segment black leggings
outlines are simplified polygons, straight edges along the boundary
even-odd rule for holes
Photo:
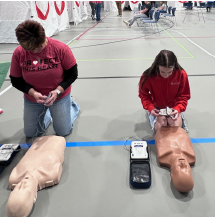
[[[92,3],[91,1],[90,5],[92,10],[92,15],[94,16],[96,12],[95,7],[95,3]]]

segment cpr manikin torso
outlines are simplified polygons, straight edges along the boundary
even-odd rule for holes
[[[7,217],[23,217],[28,216],[32,208],[33,204],[36,200],[37,194],[37,190],[40,190],[46,187],[52,186],[59,183],[61,177],[62,171],[62,166],[64,159],[64,152],[66,143],[64,137],[52,136],[46,136],[37,138],[25,155],[18,164],[13,170],[9,178],[9,188],[14,189],[11,193],[9,197],[6,209]]]
[[[170,168],[171,172],[171,177],[174,185],[177,190],[181,192],[187,192],[193,190],[194,183],[192,175],[190,165],[195,165],[195,156],[193,148],[190,140],[185,131],[180,127],[161,127],[161,129],[156,132],[155,139],[157,151],[157,158],[161,166]]]

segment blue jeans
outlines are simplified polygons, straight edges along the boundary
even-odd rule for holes
[[[160,18],[160,13],[168,13],[164,10],[158,10],[158,12],[157,17]]]
[[[55,131],[58,136],[65,136],[71,133],[75,119],[77,118],[79,113],[80,107],[71,97],[69,93],[68,95],[59,100],[54,102],[53,105],[52,105],[48,107],[43,104],[39,104],[28,100],[24,97],[24,132],[27,138],[28,137],[36,137],[42,135],[45,131],[53,119],[53,127]]]
[[[134,17],[129,20],[128,20],[130,27],[135,21],[136,20],[139,18],[147,18],[148,16],[142,13],[138,14],[137,14],[133,16]]]
[[[100,14],[101,12],[101,3],[96,3],[96,20],[99,21],[101,20]]]
[[[154,131],[155,124],[157,120],[157,118],[153,116],[147,111],[148,117],[149,117],[149,121],[151,126],[151,129]],[[181,113],[182,121],[182,127],[188,134],[188,129],[184,115],[184,113]]]

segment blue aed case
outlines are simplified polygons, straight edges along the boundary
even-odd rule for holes
[[[151,185],[151,174],[150,163],[148,147],[146,142],[144,141],[134,141],[131,143],[130,156],[130,177],[129,175],[130,181],[130,185],[132,188],[139,189],[146,189],[150,187]]]

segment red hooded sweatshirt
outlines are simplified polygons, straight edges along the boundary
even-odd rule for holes
[[[176,110],[180,113],[186,110],[187,105],[190,98],[190,90],[188,78],[187,73],[183,70],[176,70],[178,71],[173,71],[173,73],[167,78],[163,78],[158,72],[158,75],[154,77],[149,77],[146,81],[141,90],[139,85],[139,96],[141,99],[142,104],[144,109],[148,110],[150,112],[155,108],[161,109],[166,107],[167,106]]]

